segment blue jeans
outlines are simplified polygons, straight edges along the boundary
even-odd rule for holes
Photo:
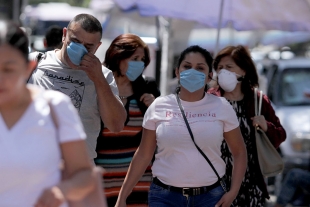
[[[277,203],[282,205],[284,206],[289,203],[293,201],[292,200],[297,189],[301,189],[306,193],[310,193],[310,172],[300,169],[293,169],[288,172],[288,173],[285,178],[279,195],[277,199]]]
[[[149,202],[149,207],[214,207],[215,205],[221,198],[224,194],[225,193],[221,186],[219,186],[205,193],[198,195],[192,196],[188,196],[188,198],[181,193],[167,190],[153,183],[152,183],[150,187],[149,196],[148,198]]]

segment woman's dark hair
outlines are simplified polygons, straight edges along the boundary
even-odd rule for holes
[[[0,20],[0,45],[5,44],[7,44],[15,48],[19,51],[20,51],[28,63],[29,48],[29,44],[27,36],[25,32],[21,29],[14,23],[10,21],[8,21]]]
[[[217,55],[214,60],[213,66],[216,71],[218,69],[218,65],[220,61],[223,57],[229,56],[233,59],[237,66],[239,66],[244,72],[245,70],[245,75],[242,81],[241,85],[241,89],[242,93],[246,96],[251,94],[252,89],[259,86],[258,80],[258,76],[256,68],[254,63],[249,52],[244,46],[240,45],[236,46],[228,46],[221,50]]]
[[[144,43],[140,37],[136,35],[128,33],[126,34],[122,34],[115,38],[111,44],[106,52],[105,59],[103,63],[104,67],[105,66],[114,72],[117,72],[117,75],[121,75],[119,66],[121,61],[130,57],[133,55],[137,48],[141,47],[144,51],[145,58],[143,61],[145,65],[145,68],[149,65],[150,61],[150,56],[149,49],[146,43]]]
[[[187,48],[183,51],[181,53],[179,57],[177,62],[177,66],[175,67],[179,68],[186,55],[193,52],[194,53],[199,53],[204,57],[207,64],[209,68],[209,73],[213,72],[212,71],[212,65],[213,59],[210,53],[210,52],[203,48],[197,45],[194,45]]]

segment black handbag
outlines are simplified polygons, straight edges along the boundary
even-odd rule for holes
[[[177,91],[176,96],[176,98],[181,112],[186,125],[192,140],[193,141],[195,146],[197,149],[206,160],[215,173],[221,186],[226,193],[227,191],[227,189],[224,181],[223,178],[220,177],[213,165],[209,159],[201,149],[196,143],[194,139],[194,138],[193,134],[186,117],[182,106],[180,100],[180,99]]]

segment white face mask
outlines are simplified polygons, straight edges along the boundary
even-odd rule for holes
[[[225,69],[221,69],[218,74],[218,82],[220,86],[224,91],[229,92],[233,91],[235,88],[238,82],[237,77],[242,77],[242,76],[237,74],[233,72],[231,72]]]

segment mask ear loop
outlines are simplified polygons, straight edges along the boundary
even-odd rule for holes
[[[243,81],[245,79],[244,76],[242,76],[236,79],[239,81]]]
[[[217,83],[217,80],[212,77],[214,76],[211,76],[211,73],[214,71],[212,71],[208,74],[208,78],[211,80],[208,82],[207,83],[205,86],[205,91],[206,91],[211,88],[214,87],[214,84],[212,84],[212,81],[216,83]]]
[[[212,75],[211,77],[211,73],[214,71],[212,70],[208,75],[208,77],[210,80],[208,84],[213,81],[217,83],[218,82],[217,79],[217,75],[214,79]],[[216,73],[215,69],[214,72]],[[213,74],[214,76],[214,73]]]

